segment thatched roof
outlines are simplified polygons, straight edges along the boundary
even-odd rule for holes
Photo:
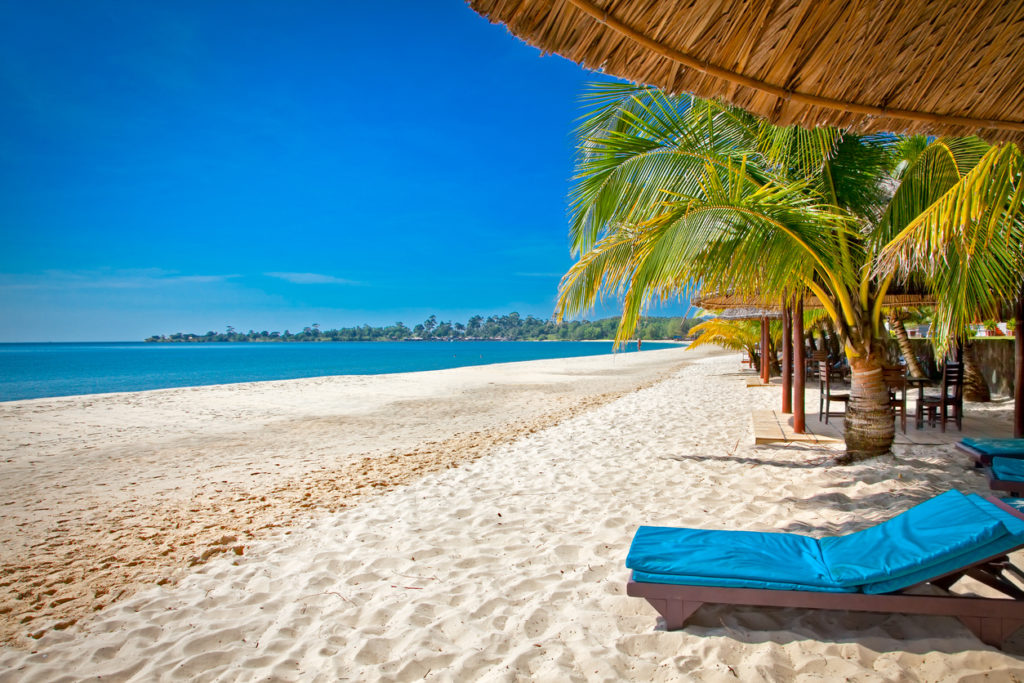
[[[742,308],[730,308],[723,310],[715,316],[719,319],[726,320],[759,320],[763,318],[774,319],[782,318],[780,309],[771,310],[752,307],[744,307]]]
[[[745,310],[755,309],[762,311],[778,311],[782,308],[780,299],[732,294],[724,294],[710,293],[697,295],[691,301],[692,306],[713,310]],[[884,295],[883,308],[907,307],[912,308],[932,306],[936,305],[936,299],[930,294],[918,294],[897,293]],[[804,299],[804,309],[819,309],[823,307],[817,296],[807,294]]]
[[[854,130],[963,135],[977,133],[990,140],[1010,140],[1024,145],[1024,0],[526,0],[468,0],[473,9],[533,45],[593,69],[675,93],[690,92],[702,97],[720,98],[781,125],[831,125]]]

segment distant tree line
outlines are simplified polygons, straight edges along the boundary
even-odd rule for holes
[[[571,321],[559,323],[530,316],[523,317],[514,312],[506,315],[484,317],[479,315],[473,316],[464,324],[460,322],[440,321],[433,315],[411,328],[400,322],[384,327],[363,326],[324,330],[316,323],[304,328],[301,332],[257,331],[240,332],[229,326],[222,332],[209,331],[204,334],[176,333],[169,335],[154,335],[144,340],[148,342],[255,342],[326,341],[503,340],[507,341],[526,340],[612,340],[620,318],[612,317],[594,321]],[[636,336],[646,340],[664,340],[684,337],[701,319],[674,317],[646,317],[641,319]]]

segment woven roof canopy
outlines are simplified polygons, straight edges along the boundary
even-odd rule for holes
[[[724,310],[715,317],[721,320],[759,320],[764,318],[773,319],[780,319],[782,316],[780,309],[772,310],[751,307],[749,308],[731,308]]]
[[[713,310],[741,310],[756,309],[760,311],[780,311],[782,307],[781,300],[774,298],[723,293],[699,294],[691,300],[691,304],[695,307]],[[914,308],[936,306],[936,300],[931,294],[923,293],[913,294],[901,293],[885,294],[882,304],[883,308]],[[804,298],[804,310],[824,308],[817,296],[808,294]]]
[[[835,126],[852,130],[961,135],[977,134],[991,141],[1012,141],[1024,146],[1024,0],[649,0],[468,0],[473,9],[534,46],[563,56],[583,66],[674,93],[690,92],[702,97],[723,99],[780,125]]]

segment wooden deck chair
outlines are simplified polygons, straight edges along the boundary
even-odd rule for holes
[[[951,420],[956,424],[958,431],[962,431],[963,395],[963,378],[964,372],[962,363],[953,363],[947,362],[943,367],[942,392],[938,397],[925,397],[922,408],[927,412],[929,425],[934,426],[937,420],[943,433],[946,429],[946,423]]]
[[[1007,554],[1024,547],[1024,513],[1004,501],[951,491],[923,503],[879,525],[849,535],[816,539],[796,534],[639,527],[626,562],[632,570],[626,595],[645,598],[663,618],[666,630],[680,629],[703,604],[719,604],[951,616],[957,618],[985,643],[997,647],[1024,623],[1024,592],[1006,577],[1024,575],[1008,561]],[[962,577],[971,577],[1006,597],[990,598],[954,593],[951,589]],[[907,590],[927,583],[941,591],[940,595],[909,594]]]
[[[890,405],[896,414],[900,417],[902,432],[906,434],[907,412],[907,380],[904,369],[900,366],[895,368],[883,368],[883,380],[887,387],[889,393]]]
[[[1011,496],[1020,497],[1024,492],[1024,460],[1017,458],[1012,458],[996,455],[984,469],[989,481],[989,486],[992,490],[996,490],[1009,492]]]
[[[824,415],[824,421],[827,425],[829,416],[845,416],[846,409],[850,400],[850,394],[846,393],[833,393],[831,386],[832,376],[832,371],[827,361],[819,361],[819,421]],[[830,406],[831,402],[837,402],[843,404],[843,412],[832,412]]]

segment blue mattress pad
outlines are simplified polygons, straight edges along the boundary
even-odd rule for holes
[[[852,534],[817,539],[799,534],[641,526],[636,533],[626,561],[636,581],[693,585],[841,592],[886,593],[906,588],[1024,545],[1024,520],[980,497],[950,490],[880,524]]]
[[[1010,439],[976,438],[966,437],[960,440],[964,445],[969,446],[982,453],[989,456],[997,456],[1024,457],[1024,439]]]

